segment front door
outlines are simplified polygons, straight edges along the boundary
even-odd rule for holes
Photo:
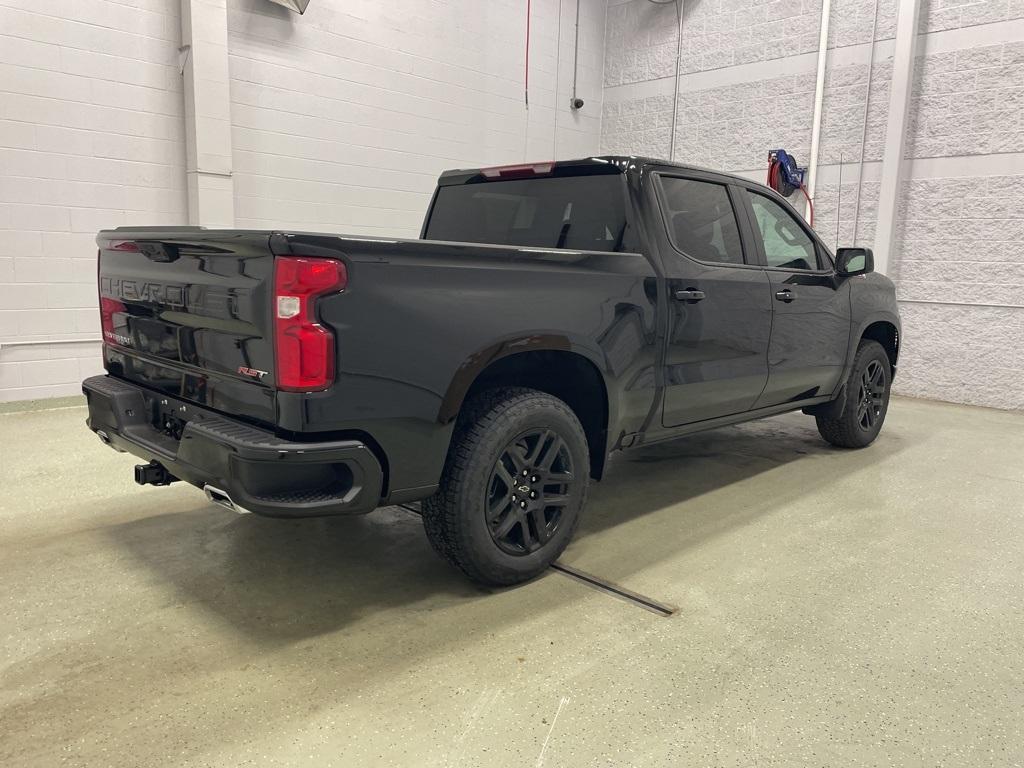
[[[823,247],[790,208],[769,196],[753,190],[746,190],[757,248],[771,284],[773,315],[771,338],[768,353],[769,376],[767,386],[755,406],[759,408],[831,394],[838,385],[845,365],[849,341],[851,318],[849,281],[837,281],[830,258]]]
[[[662,174],[657,182],[659,201],[670,243],[664,260],[668,287],[669,321],[666,357],[663,426],[674,427],[749,410],[763,391],[768,377],[767,350],[770,336],[772,303],[768,278],[742,239],[734,204],[742,204],[741,190],[710,180]]]

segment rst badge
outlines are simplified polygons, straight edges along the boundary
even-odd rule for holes
[[[239,365],[237,372],[242,375],[259,380],[261,380],[269,372]]]

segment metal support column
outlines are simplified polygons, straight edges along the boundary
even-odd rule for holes
[[[228,64],[226,0],[181,0],[182,39],[181,66],[184,84],[186,139],[186,164],[189,223],[213,227],[230,227],[234,226],[231,125]]]

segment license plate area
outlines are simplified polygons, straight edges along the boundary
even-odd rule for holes
[[[171,398],[155,397],[147,397],[150,417],[149,424],[158,432],[165,437],[180,442],[185,427],[195,416],[194,410],[184,403]]]
[[[187,422],[170,413],[161,413],[157,422],[154,426],[165,436],[171,438],[177,442],[181,440],[182,434]]]
[[[143,316],[129,315],[128,320],[132,348],[151,356],[174,362],[195,363],[194,345],[190,335],[186,336],[188,343],[183,343],[186,337],[181,327]]]

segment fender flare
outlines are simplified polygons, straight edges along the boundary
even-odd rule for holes
[[[540,351],[569,352],[584,358],[595,367],[603,382],[607,401],[609,427],[613,424],[616,411],[611,395],[607,373],[608,369],[607,362],[602,351],[584,339],[575,338],[569,335],[547,331],[530,331],[509,335],[469,355],[455,371],[441,401],[437,417],[438,424],[447,424],[454,421],[460,411],[466,395],[479,376],[492,364],[502,359],[522,353]]]
[[[898,354],[902,332],[900,317],[896,313],[885,310],[879,310],[866,316],[852,332],[848,351],[848,355],[842,379],[844,383],[849,376],[858,347],[859,342],[867,328],[871,325],[878,322],[885,322],[894,326],[897,334],[897,354]]]

